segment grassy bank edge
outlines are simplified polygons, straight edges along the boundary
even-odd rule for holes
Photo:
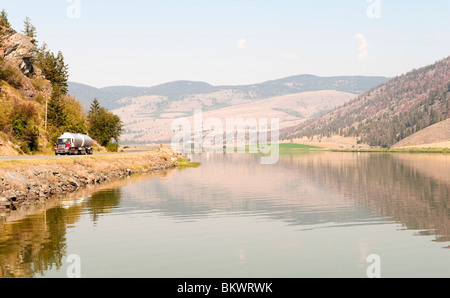
[[[115,154],[98,156],[86,156],[63,158],[24,159],[10,160],[0,160],[0,170],[4,170],[13,169],[17,171],[21,168],[25,169],[31,167],[35,168],[41,166],[62,166],[66,168],[72,166],[83,165],[94,169],[98,172],[102,172],[110,170],[110,165],[114,165],[120,168],[124,168],[137,169],[141,167],[147,166],[152,162],[158,162],[158,159],[163,159],[166,161],[170,161],[177,167],[180,159],[185,167],[188,161],[183,161],[185,157],[175,157],[172,151],[168,150],[169,151],[159,151],[135,153],[127,155],[119,155]],[[107,169],[102,169],[103,166],[107,166]]]
[[[177,164],[179,169],[192,168],[196,168],[200,166],[202,164],[199,162],[193,162],[186,158],[178,158],[177,160]]]
[[[421,148],[399,149],[384,149],[372,148],[370,149],[329,149],[326,151],[337,152],[349,152],[380,153],[429,153],[444,154],[448,154],[450,153],[450,149],[438,148]]]
[[[280,143],[279,146],[280,153],[287,152],[285,153],[294,152],[322,151],[325,152],[348,152],[387,153],[431,153],[450,154],[450,148],[343,148],[341,149],[335,148],[319,147],[310,145],[295,143]]]

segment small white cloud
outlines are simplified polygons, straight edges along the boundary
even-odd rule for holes
[[[281,53],[280,56],[282,58],[293,60],[299,60],[299,57],[296,55],[289,53]]]
[[[247,46],[247,40],[245,38],[241,38],[238,43],[239,48],[242,49],[246,48]]]
[[[358,33],[353,37],[359,40],[359,50],[358,59],[361,60],[366,60],[368,57],[368,43],[365,37],[360,33]]]

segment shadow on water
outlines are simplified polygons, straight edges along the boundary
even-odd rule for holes
[[[241,216],[257,216],[266,220],[280,221],[301,229],[313,229],[323,224],[336,225],[354,225],[399,223],[406,229],[417,231],[417,235],[434,235],[434,242],[450,242],[450,156],[444,155],[351,153],[318,152],[308,154],[280,156],[279,162],[274,165],[261,165],[257,157],[245,154],[229,155],[212,154],[192,157],[202,162],[201,168],[168,171],[133,178],[100,188],[73,194],[39,209],[26,216],[21,216],[0,225],[0,277],[33,277],[53,268],[60,268],[66,253],[66,232],[86,215],[94,225],[101,220],[102,215],[127,210],[145,210],[173,220],[196,221],[220,214],[231,214]]]

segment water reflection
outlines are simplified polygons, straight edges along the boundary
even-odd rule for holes
[[[436,237],[435,241],[444,242],[449,241],[450,224],[449,217],[450,183],[450,158],[446,155],[421,155],[357,154],[352,156],[342,155],[323,154],[311,159],[296,160],[295,164],[300,164],[305,177],[312,181],[319,181],[329,190],[334,191],[353,201],[358,205],[378,216],[386,217],[402,224],[406,229],[419,230],[421,234],[428,235],[432,232]],[[284,163],[288,167],[293,164],[292,161]]]
[[[215,212],[228,212],[261,215],[289,222],[294,225],[312,225],[325,222],[340,223],[366,223],[372,221],[388,220],[402,223],[407,229],[422,230],[434,230],[437,236],[436,241],[448,241],[450,186],[449,157],[445,155],[407,155],[332,153],[314,153],[307,155],[282,156],[280,160],[275,166],[260,165],[257,158],[249,155],[211,155],[197,171],[178,175],[169,182],[162,184],[144,180],[138,187],[134,185],[123,189],[129,205],[137,204],[142,208],[157,210],[167,216],[186,218],[197,218],[206,217]]]
[[[23,208],[2,216],[3,220],[0,224],[0,278],[28,278],[40,275],[51,269],[60,269],[63,265],[63,258],[66,254],[66,236],[68,229],[73,228],[84,214],[88,214],[95,225],[101,215],[109,213],[119,206],[121,197],[121,187],[128,184],[137,182],[143,179],[152,179],[156,177],[166,177],[173,169],[126,180],[121,180],[101,186],[84,189],[77,192],[60,197],[53,198],[44,204],[38,204]]]
[[[63,205],[60,200],[23,217],[19,217],[0,225],[0,277],[31,277],[43,274],[50,269],[59,269],[63,264],[63,258],[67,253],[67,234],[70,229],[77,229],[78,223],[87,221],[94,225],[102,221],[102,216],[114,214],[130,214],[134,216],[143,216],[147,213],[174,221],[185,222],[195,222],[211,218],[252,216],[267,221],[283,222],[300,230],[312,230],[332,226],[353,226],[378,225],[395,222],[401,223],[404,228],[417,231],[417,235],[434,235],[433,242],[450,242],[450,218],[449,214],[450,186],[450,157],[446,155],[373,154],[317,152],[317,153],[281,156],[276,165],[261,165],[259,157],[250,155],[225,155],[214,154],[191,157],[202,162],[201,168],[165,171],[121,181],[109,186],[67,196]]]
[[[0,227],[0,277],[30,277],[37,273],[41,274],[53,266],[60,267],[62,263],[62,258],[65,253],[65,237],[67,223],[66,219],[67,212],[73,213],[77,213],[77,210],[65,210],[57,208],[45,210],[42,213],[31,216],[12,224],[5,224]]]

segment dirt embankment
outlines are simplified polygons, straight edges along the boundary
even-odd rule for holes
[[[98,184],[138,174],[148,173],[154,171],[178,167],[178,159],[182,156],[169,149],[165,149],[161,151],[121,156],[82,157],[78,158],[53,159],[18,161],[6,161],[0,162],[0,212],[7,212],[38,201],[44,201],[53,196],[71,192],[86,186]]]

